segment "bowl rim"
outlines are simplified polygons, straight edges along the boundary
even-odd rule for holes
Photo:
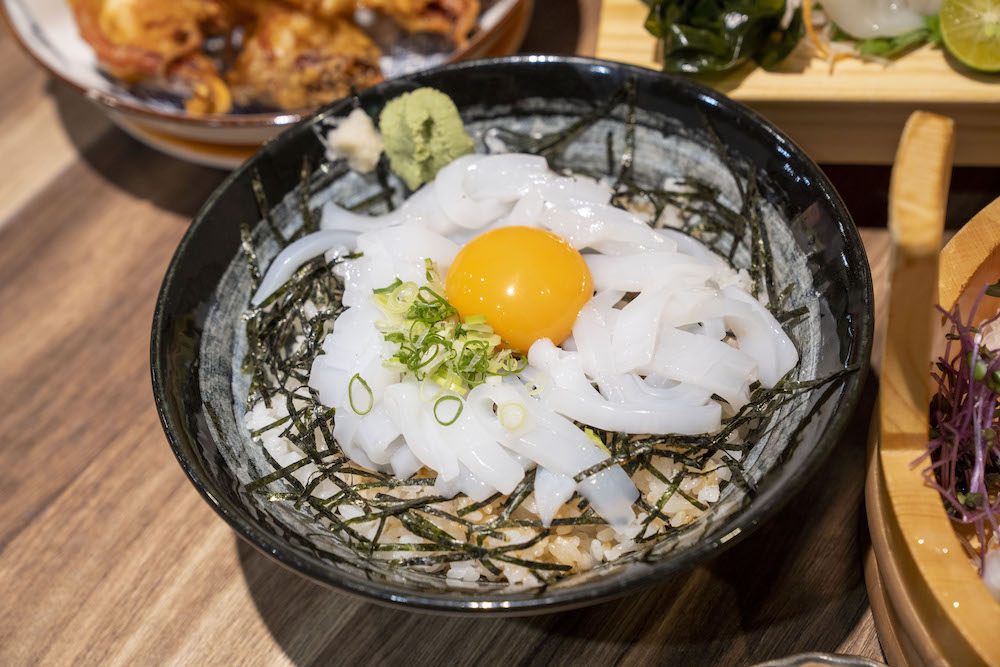
[[[736,545],[800,491],[823,464],[851,420],[862,395],[872,351],[874,320],[872,279],[864,245],[848,211],[832,184],[802,149],[755,112],[712,89],[683,77],[672,76],[634,65],[581,56],[523,55],[467,61],[445,65],[395,79],[401,81],[432,77],[441,71],[453,72],[484,67],[530,67],[536,64],[561,65],[577,71],[614,70],[642,77],[663,77],[692,97],[749,120],[759,133],[786,147],[808,171],[818,197],[830,203],[839,234],[845,239],[845,260],[855,268],[855,287],[861,289],[859,300],[863,307],[847,363],[857,364],[857,370],[844,380],[839,407],[831,416],[826,429],[818,436],[814,453],[801,464],[798,476],[790,476],[780,488],[771,487],[757,496],[757,500],[735,511],[726,521],[730,531],[722,538],[702,539],[684,550],[683,557],[636,569],[634,573],[530,597],[503,601],[463,591],[433,592],[411,590],[370,579],[332,576],[315,558],[303,558],[283,542],[263,532],[212,493],[212,479],[202,480],[199,461],[188,460],[180,435],[184,432],[170,414],[164,372],[169,358],[162,354],[169,296],[175,289],[176,272],[197,228],[222,194],[282,141],[296,132],[310,131],[311,121],[351,107],[351,98],[336,102],[310,115],[310,119],[270,140],[257,154],[228,176],[201,208],[181,240],[169,264],[155,305],[151,339],[151,376],[155,402],[165,434],[183,470],[207,502],[240,535],[265,555],[325,586],[391,605],[432,612],[519,615],[554,612],[598,603],[621,596],[673,574],[684,572]]]
[[[7,28],[21,48],[32,60],[47,72],[85,97],[113,111],[148,120],[173,123],[199,128],[233,128],[248,129],[273,127],[282,128],[289,127],[311,116],[321,108],[239,114],[215,114],[196,116],[180,111],[175,112],[163,111],[123,99],[113,94],[91,88],[77,82],[56,68],[52,67],[31,48],[16,27],[9,14],[7,0],[0,0],[0,13]],[[466,54],[473,51],[492,36],[493,32],[503,27],[510,18],[516,16],[517,11],[533,4],[533,0],[513,0],[510,7],[501,15],[494,26],[487,30],[477,29],[463,47],[452,51],[441,67],[462,61]]]

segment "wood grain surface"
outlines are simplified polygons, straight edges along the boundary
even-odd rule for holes
[[[132,664],[641,664],[742,665],[804,651],[840,652],[882,659],[861,574],[866,532],[863,510],[865,436],[877,384],[873,376],[851,427],[823,470],[783,514],[719,558],[683,576],[624,599],[573,612],[523,619],[476,619],[429,616],[381,606],[320,587],[279,566],[238,539],[189,484],[168,447],[156,416],[149,383],[148,344],[153,305],[165,268],[192,215],[225,175],[156,154],[117,130],[89,102],[49,79],[20,52],[5,29],[0,29],[0,295],[0,665]],[[584,52],[596,26],[595,4],[543,0],[542,16],[562,15],[578,36],[552,48]],[[886,271],[887,232],[862,230],[877,285]],[[544,41],[547,31],[536,22],[531,34]],[[542,50],[546,42],[533,41],[528,48]]]
[[[955,118],[959,128],[956,149],[956,165],[1000,165],[1000,131],[995,122],[996,105],[1000,100],[1000,76],[975,73],[963,67],[938,47],[923,46],[888,65],[854,59],[838,61],[832,69],[826,60],[817,56],[811,43],[806,38],[773,72],[749,65],[724,76],[704,77],[701,81],[754,108],[779,127],[819,162],[891,164],[904,121],[916,109],[931,111]],[[662,62],[656,39],[642,28],[648,8],[641,0],[603,0],[597,47],[598,57],[659,69]]]

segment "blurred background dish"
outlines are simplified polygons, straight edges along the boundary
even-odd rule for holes
[[[234,113],[201,115],[189,113],[185,108],[183,98],[177,94],[151,85],[128,86],[103,72],[93,49],[81,36],[68,0],[1,0],[4,18],[23,48],[55,77],[67,83],[103,108],[111,119],[130,135],[152,147],[178,158],[212,167],[231,169],[243,162],[261,145],[311,112],[312,108],[292,110],[264,109],[259,104]],[[531,18],[533,0],[493,0],[482,4],[478,21],[463,45],[447,50],[433,50],[421,34],[395,48],[385,48],[379,61],[383,74],[388,78],[436,65],[470,59],[513,54],[521,44]]]

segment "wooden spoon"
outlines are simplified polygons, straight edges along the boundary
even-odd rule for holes
[[[954,664],[959,665],[1000,664],[1000,606],[993,600],[957,538],[937,492],[925,484],[920,470],[927,464],[910,465],[927,450],[932,341],[943,334],[933,307],[938,301],[948,310],[970,285],[983,259],[994,256],[1000,269],[1000,199],[971,221],[941,255],[940,296],[938,290],[939,257],[954,141],[952,120],[924,112],[913,113],[905,127],[891,177],[889,222],[894,247],[877,422],[873,427],[874,450],[869,462],[866,502],[876,568],[870,558],[865,571],[876,623],[887,659],[894,665]]]

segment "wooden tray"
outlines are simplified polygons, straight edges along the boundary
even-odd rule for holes
[[[891,164],[904,123],[912,111],[922,109],[953,118],[957,126],[955,163],[962,165],[1000,165],[1000,76],[969,73],[939,49],[925,46],[886,66],[853,59],[837,62],[832,72],[825,60],[815,57],[811,44],[805,39],[774,73],[750,66],[724,77],[698,79],[755,109],[792,138],[819,163]],[[596,52],[597,57],[660,69],[657,42],[643,27],[648,7],[640,0],[603,0]]]
[[[886,657],[892,665],[1000,665],[1000,605],[992,598],[958,540],[937,492],[925,483],[921,471],[927,464],[912,465],[927,449],[930,359],[940,354],[945,332],[932,307],[935,300],[950,311],[958,302],[965,314],[984,285],[994,281],[1000,268],[1000,198],[985,209],[955,235],[938,258],[950,169],[952,126],[948,118],[916,113],[905,129],[891,180],[889,224],[894,246],[877,416],[872,425],[866,489],[866,505],[873,550],[864,567],[875,621]],[[994,304],[984,304],[976,318],[986,317]]]

